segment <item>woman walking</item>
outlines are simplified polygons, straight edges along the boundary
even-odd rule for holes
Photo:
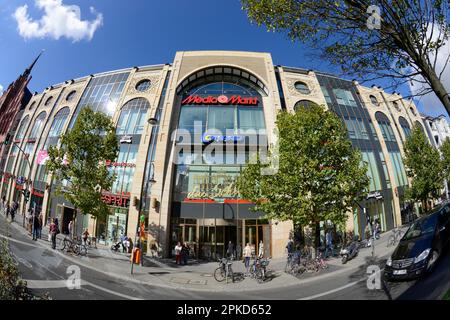
[[[49,230],[51,235],[52,247],[54,249],[56,249],[56,236],[59,232],[57,223],[58,221],[55,217],[53,220],[52,218],[52,222],[50,225],[50,230]]]
[[[181,253],[182,247],[180,242],[179,241],[175,247],[175,251],[176,263],[177,265],[181,265]]]
[[[244,260],[246,271],[246,275],[250,274],[249,273],[250,264],[250,260],[252,255],[252,249],[249,243],[248,242],[243,251]]]

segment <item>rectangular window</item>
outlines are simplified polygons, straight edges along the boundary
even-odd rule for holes
[[[235,108],[217,107],[209,107],[207,127],[208,130],[214,129],[220,131],[223,135],[227,134],[227,130],[232,130],[234,133],[235,125]]]

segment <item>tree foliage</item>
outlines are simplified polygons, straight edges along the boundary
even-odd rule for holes
[[[430,143],[419,125],[415,125],[412,130],[411,134],[407,139],[404,145],[404,151],[405,155],[404,162],[406,169],[407,176],[412,178],[411,186],[407,191],[407,197],[412,200],[416,201],[420,201],[424,204],[424,208],[426,208],[425,204],[428,199],[435,199],[440,196],[444,178],[443,171],[443,164],[440,157],[439,151],[434,148]]]
[[[343,224],[347,219],[347,213],[367,192],[369,180],[367,176],[367,165],[363,163],[360,151],[353,149],[345,128],[340,119],[332,111],[327,111],[321,106],[316,105],[308,107],[300,107],[294,115],[283,111],[278,114],[276,122],[279,134],[278,147],[278,154],[270,154],[278,158],[279,168],[273,175],[264,175],[260,170],[268,166],[261,162],[259,158],[244,169],[238,180],[239,191],[243,197],[256,203],[255,210],[264,212],[267,218],[282,221],[292,220],[295,225],[310,225],[315,227],[319,222],[329,220],[336,224]]]
[[[406,83],[416,84],[416,96],[434,92],[450,114],[450,98],[442,82],[442,76],[450,58],[444,47],[449,39],[449,31],[448,15],[449,1],[437,0],[376,0],[372,1],[356,0],[240,0],[250,19],[260,25],[264,24],[268,30],[286,32],[292,40],[299,40],[321,50],[323,58],[340,67],[344,73],[354,75],[365,81],[381,78],[391,79],[391,87],[395,88]],[[437,61],[442,54],[445,61]],[[378,8],[379,14],[373,8]]]
[[[115,177],[108,172],[106,161],[116,159],[118,152],[118,144],[113,123],[109,117],[100,112],[95,112],[89,108],[82,109],[72,130],[61,136],[60,141],[57,147],[51,146],[49,150],[49,160],[46,165],[55,179],[60,182],[57,189],[57,193],[62,195],[84,214],[89,214],[95,217],[106,216],[109,212],[108,207],[102,200],[101,189],[110,190]]]
[[[450,139],[448,138],[446,138],[443,143],[440,149],[441,150],[442,158],[443,170],[445,179],[447,179],[447,184],[449,180],[450,182]]]

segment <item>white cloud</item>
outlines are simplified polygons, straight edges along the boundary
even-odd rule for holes
[[[43,15],[39,20],[35,20],[28,15],[28,5],[24,5],[17,8],[13,16],[17,22],[18,26],[18,30],[21,36],[26,39],[35,38],[43,38],[48,37],[58,40],[63,36],[76,42],[84,39],[91,40],[97,28],[101,26],[103,22],[103,14],[97,13],[92,6],[89,11],[97,17],[93,20],[81,20],[81,11],[79,6],[73,5],[65,5],[62,0],[35,0],[35,6],[39,9],[44,11]]]
[[[0,96],[3,92],[4,87],[0,84]]]
[[[445,44],[439,49],[436,62],[436,66],[435,70],[438,75],[442,72],[441,81],[448,92],[450,92],[450,61],[446,64],[447,59],[449,58],[450,52],[450,42],[448,39]],[[421,97],[417,97],[415,100],[421,103],[423,107],[423,111],[428,114],[435,116],[441,114],[448,115],[443,105],[437,97],[434,92],[432,92]],[[429,88],[429,86],[415,82],[411,86],[411,81],[409,85],[412,94],[416,94],[420,92],[425,88]],[[436,40],[439,33],[437,28],[435,27],[434,35],[432,36],[433,40]],[[432,55],[429,59],[433,62],[436,55]],[[418,80],[423,80],[423,77],[417,77]],[[431,30],[427,33],[430,35]]]

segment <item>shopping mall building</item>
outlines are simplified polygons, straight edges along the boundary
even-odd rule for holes
[[[409,183],[402,160],[404,142],[414,124],[424,125],[416,106],[399,95],[386,93],[379,87],[363,87],[355,81],[347,81],[328,74],[291,67],[274,66],[270,53],[222,51],[176,52],[174,61],[170,64],[137,67],[96,74],[54,85],[33,96],[26,108],[13,140],[27,154],[32,170],[17,146],[11,148],[6,165],[1,170],[1,194],[10,201],[18,200],[22,208],[32,206],[47,218],[58,217],[64,232],[74,213],[73,205],[62,197],[55,194],[55,182],[46,170],[45,159],[49,146],[57,144],[60,135],[70,130],[82,108],[89,106],[112,117],[115,124],[120,150],[118,158],[108,164],[117,177],[111,190],[105,191],[103,199],[111,206],[111,214],[104,220],[85,215],[82,222],[99,241],[110,243],[123,232],[134,238],[139,212],[145,215],[148,228],[148,246],[157,246],[161,254],[168,255],[177,241],[189,242],[199,257],[213,258],[224,255],[228,241],[239,244],[264,242],[266,254],[273,257],[282,256],[292,226],[290,222],[271,221],[252,211],[252,204],[238,196],[236,179],[252,154],[273,144],[276,114],[281,111],[294,112],[298,106],[313,104],[324,105],[338,115],[346,125],[354,147],[361,150],[363,158],[369,165],[370,193],[348,216],[347,229],[362,234],[368,216],[379,219],[383,230],[388,230],[402,223],[407,207],[404,197],[405,186]],[[25,205],[21,191],[28,183],[19,177],[31,178],[31,200]]]

